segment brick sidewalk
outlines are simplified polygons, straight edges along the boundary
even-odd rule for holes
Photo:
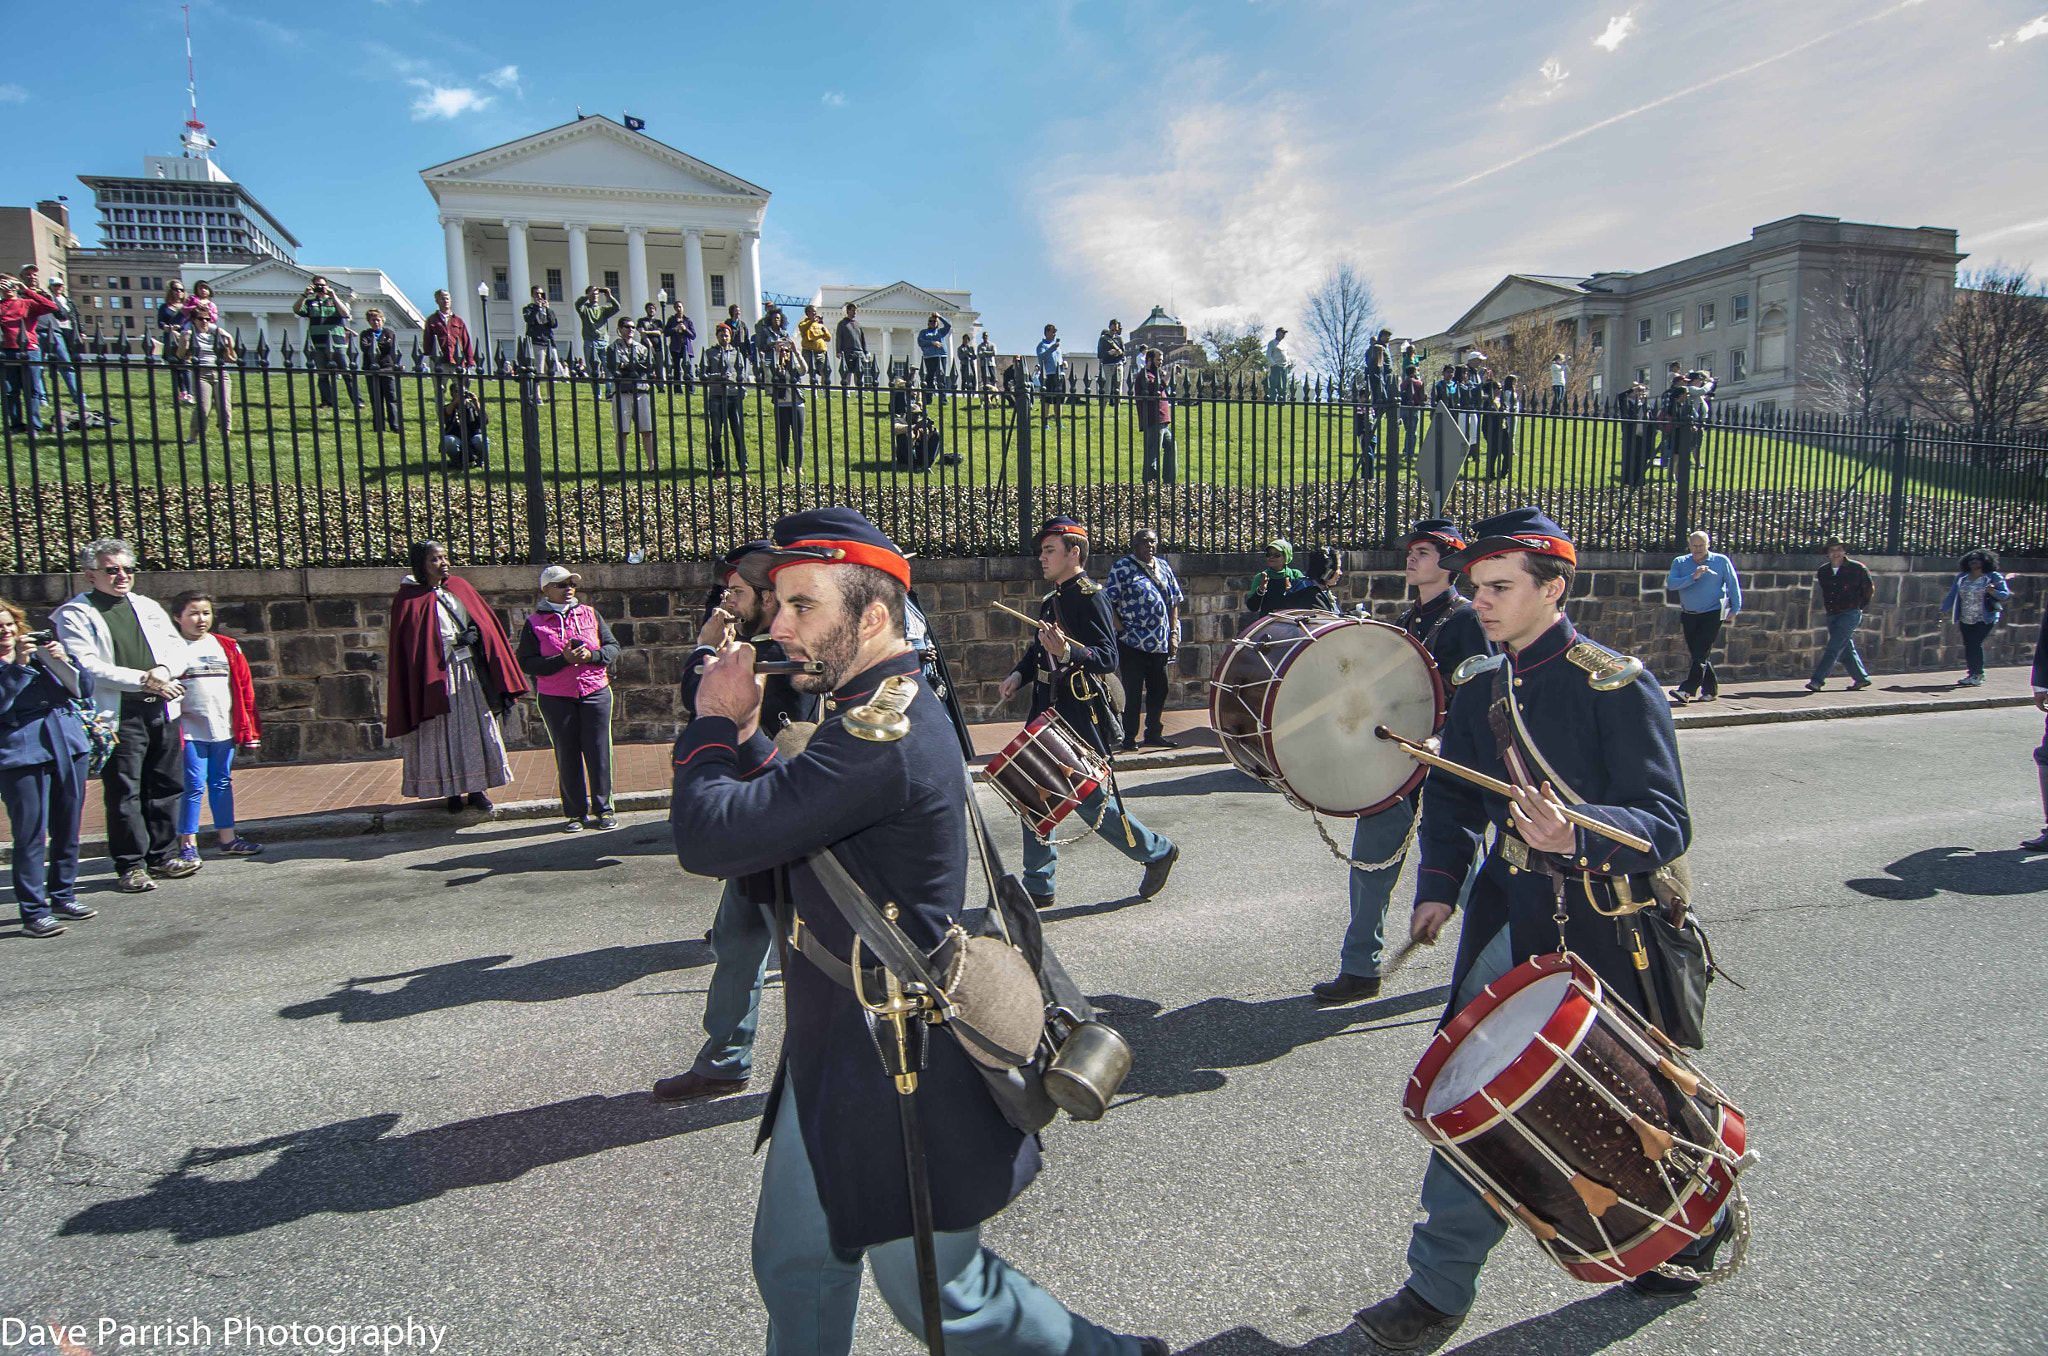
[[[2010,667],[1991,670],[1982,688],[1957,688],[1952,674],[1918,674],[1879,678],[1871,689],[1852,694],[1839,676],[1820,694],[1807,693],[1798,679],[1730,684],[1719,700],[1674,709],[1680,729],[1907,712],[1976,709],[2027,703],[2031,693],[2029,669]],[[353,812],[368,817],[436,806],[400,798],[400,762],[396,757],[371,761],[254,765],[235,772],[237,814],[253,837],[263,837],[262,821]],[[666,792],[671,781],[668,744],[628,744],[615,747],[615,789],[620,797]],[[1119,766],[1171,766],[1221,760],[1205,709],[1166,712],[1165,731],[1185,752],[1120,761]],[[522,749],[509,755],[515,781],[491,794],[499,804],[552,800],[556,794],[551,751]],[[1021,719],[973,726],[975,749],[984,757],[1001,749],[1021,728]],[[82,834],[87,841],[103,837],[105,816],[96,793],[86,806]],[[202,842],[211,840],[210,830],[202,829]]]

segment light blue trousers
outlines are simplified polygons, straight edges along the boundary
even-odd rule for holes
[[[1391,894],[1398,880],[1406,852],[1389,865],[1371,872],[1347,868],[1351,917],[1340,951],[1340,973],[1363,977],[1381,976],[1385,949],[1385,922]],[[1407,798],[1385,812],[1356,820],[1351,855],[1357,861],[1381,862],[1401,851],[1416,813],[1414,798]],[[1481,854],[1465,880],[1457,902],[1461,914],[1466,906],[1485,857]]]
[[[702,1077],[723,1080],[746,1080],[751,1074],[753,1048],[769,956],[774,948],[774,922],[767,908],[742,898],[733,882],[726,882],[716,911],[710,939],[715,959],[702,1022],[707,1038],[692,1067]]]
[[[1149,829],[1123,808],[1120,797],[1109,800],[1105,811],[1106,792],[1099,788],[1082,802],[1076,813],[1061,824],[1069,832],[1077,819],[1086,824],[1097,824],[1096,833],[1132,861],[1147,865],[1164,858],[1171,850],[1174,844]],[[1023,844],[1024,886],[1034,896],[1054,895],[1058,848],[1042,842],[1026,827]]]
[[[1828,638],[1810,680],[1814,683],[1824,682],[1838,661],[1845,665],[1854,681],[1866,681],[1869,675],[1856,649],[1854,637],[1863,615],[1861,608],[1827,615]]]
[[[800,1128],[793,1094],[785,1081],[766,1160],[752,1243],[753,1272],[769,1316],[767,1356],[849,1356],[860,1294],[861,1256],[846,1259],[835,1253]],[[980,1244],[978,1229],[935,1235],[945,1349],[960,1356],[1140,1356],[1139,1340],[1113,1333],[1073,1314],[1037,1284]],[[903,1238],[866,1250],[878,1290],[902,1326],[921,1341],[924,1333],[913,1242]],[[875,1165],[874,1171],[901,1171],[900,1157]]]

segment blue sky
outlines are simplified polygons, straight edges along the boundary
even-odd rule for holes
[[[2048,190],[2039,130],[2048,126],[2048,0],[1764,0],[1430,4],[1254,0],[846,5],[338,0],[322,5],[193,0],[202,116],[221,145],[216,156],[304,241],[304,263],[382,266],[421,305],[440,282],[443,243],[419,169],[592,112],[643,116],[650,135],[774,191],[762,241],[765,286],[806,295],[821,282],[969,286],[999,346],[1017,347],[1051,319],[1071,336],[1091,336],[1112,313],[1131,325],[1162,301],[1188,319],[1289,319],[1328,266],[1349,258],[1372,279],[1388,324],[1417,335],[1444,327],[1504,273],[1639,269],[1743,239],[1754,225],[1798,212],[1960,229],[1969,264],[2048,262]],[[77,173],[136,173],[144,153],[173,153],[184,109],[181,16],[176,4],[112,0],[83,9],[41,4],[13,14],[17,50],[65,55],[18,65],[0,86],[12,147],[4,202],[83,192]]]

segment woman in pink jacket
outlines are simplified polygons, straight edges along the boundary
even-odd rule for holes
[[[515,652],[521,670],[535,679],[539,706],[556,754],[566,832],[618,827],[613,811],[611,729],[613,703],[609,675],[620,648],[604,619],[576,597],[581,577],[562,565],[549,565],[540,576],[542,600],[524,622]]]

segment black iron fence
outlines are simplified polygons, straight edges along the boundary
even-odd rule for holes
[[[0,356],[7,408],[4,573],[67,570],[77,547],[99,536],[127,537],[154,569],[386,565],[404,560],[408,543],[432,537],[472,563],[707,558],[798,508],[834,502],[859,506],[909,549],[928,556],[1014,553],[1043,516],[1069,512],[1112,541],[1150,524],[1170,551],[1245,552],[1273,537],[1347,547],[1383,547],[1428,507],[1415,462],[1441,418],[1472,445],[1445,509],[1466,520],[1532,501],[1571,526],[1586,550],[1675,548],[1695,526],[1732,551],[1808,552],[1832,535],[1867,553],[1949,555],[1980,544],[2013,555],[2048,555],[2048,439],[1985,436],[1893,419],[1872,422],[1720,406],[1703,428],[1687,430],[1601,400],[1519,411],[1383,405],[1317,384],[1177,372],[1167,382],[1165,434],[1132,397],[1091,382],[1043,382],[1025,367],[842,372],[834,364],[737,365],[736,380],[656,349],[654,362],[618,373],[521,349],[458,367],[411,350],[365,368],[359,351],[257,347],[193,366],[117,340],[59,360]]]

